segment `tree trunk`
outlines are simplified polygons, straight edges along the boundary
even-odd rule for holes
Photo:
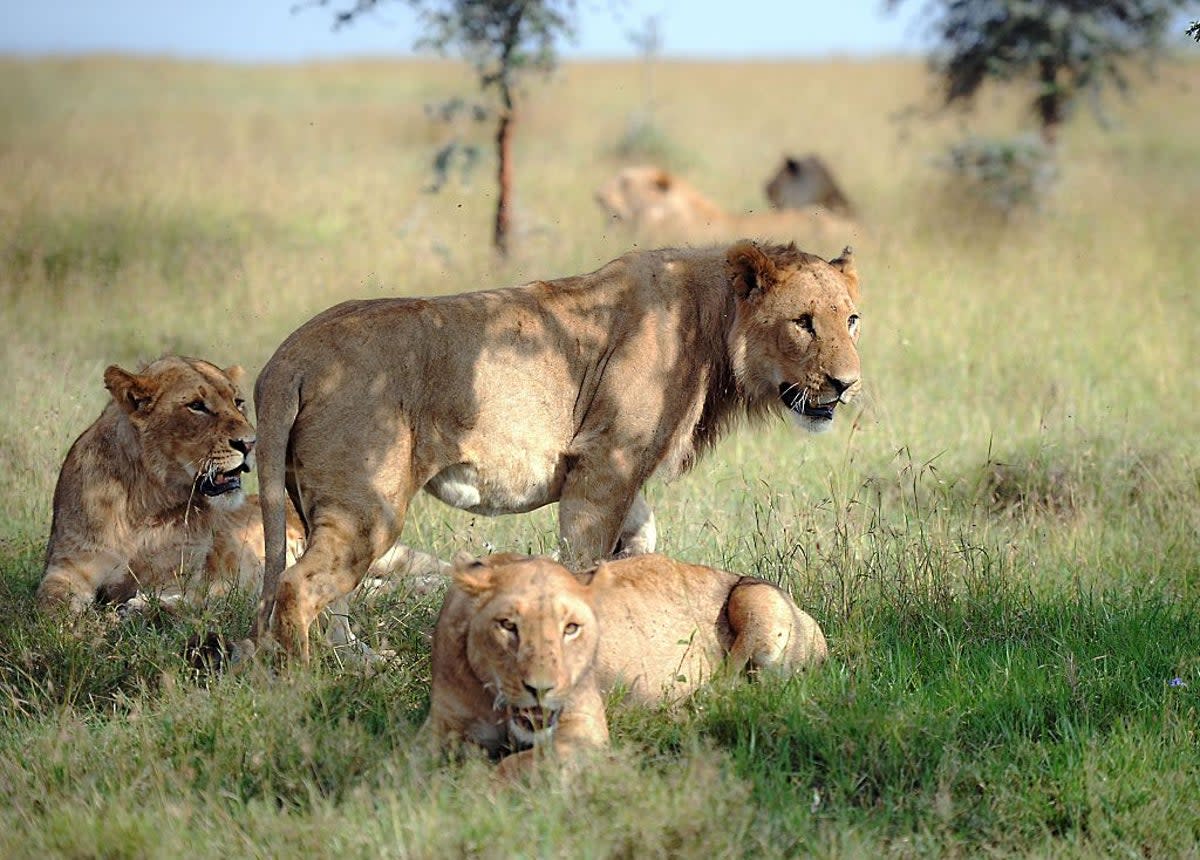
[[[1063,121],[1064,105],[1064,94],[1057,81],[1058,67],[1051,59],[1042,59],[1039,65],[1039,81],[1043,89],[1034,104],[1041,123],[1041,136],[1046,145],[1052,148],[1057,144],[1059,129]]]
[[[510,227],[510,206],[512,178],[511,157],[511,127],[513,120],[513,112],[511,106],[507,106],[501,111],[496,137],[496,143],[498,163],[497,173],[498,185],[498,193],[495,216],[493,244],[497,252],[504,258],[508,255],[508,238]]]

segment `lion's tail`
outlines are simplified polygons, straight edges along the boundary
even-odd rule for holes
[[[286,365],[271,360],[259,375],[255,388],[255,404],[257,419],[257,453],[260,499],[265,548],[264,574],[254,638],[261,639],[269,630],[279,579],[286,566],[286,514],[288,501],[285,481],[287,451],[292,428],[299,410],[300,390],[300,375]]]

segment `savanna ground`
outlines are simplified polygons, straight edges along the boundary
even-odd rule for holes
[[[1080,114],[1063,134],[1061,180],[1043,211],[1001,222],[946,192],[930,161],[965,129],[955,117],[897,123],[893,116],[929,93],[918,62],[660,66],[656,120],[671,163],[727,207],[761,207],[761,185],[784,149],[824,153],[865,215],[870,233],[855,240],[862,277],[864,396],[827,436],[805,438],[780,421],[738,431],[685,478],[649,486],[664,552],[781,582],[823,623],[833,650],[827,667],[807,677],[713,689],[671,713],[612,707],[615,754],[571,786],[550,777],[530,788],[497,789],[479,762],[443,766],[414,752],[413,738],[428,705],[428,633],[438,601],[399,593],[355,609],[367,639],[398,654],[394,668],[371,675],[324,658],[305,671],[197,677],[182,658],[188,635],[217,626],[243,633],[251,617],[247,601],[227,601],[173,620],[152,615],[119,624],[100,611],[69,631],[33,612],[56,472],[70,442],[103,407],[102,369],[177,351],[258,370],[283,337],[315,312],[347,297],[454,292],[591,270],[630,247],[632,239],[604,224],[590,192],[621,163],[610,154],[644,99],[637,65],[568,65],[550,84],[534,84],[516,140],[519,233],[511,261],[499,265],[488,251],[491,164],[435,196],[422,194],[431,153],[447,132],[425,118],[423,104],[471,89],[456,66],[415,62],[260,68],[97,59],[0,63],[0,290],[4,372],[0,377],[0,852],[5,857],[456,856],[1195,856],[1200,839],[1197,695],[1200,690],[1200,474],[1197,464],[1200,248],[1194,207],[1200,188],[1200,63],[1170,66],[1132,102],[1110,102],[1110,129]],[[421,498],[410,513],[406,541],[439,553],[553,547],[554,511],[488,521]],[[986,94],[970,130],[1009,133],[1024,122],[1013,96]]]

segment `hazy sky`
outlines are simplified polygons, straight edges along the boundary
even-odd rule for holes
[[[386,2],[381,10],[337,32],[331,31],[332,9],[346,8],[353,0],[331,0],[331,6],[293,10],[298,0],[0,0],[0,54],[51,54],[97,52],[137,53],[223,60],[274,62],[363,55],[381,56],[409,54],[418,32],[414,15],[404,2]],[[917,52],[921,45],[920,15],[925,0],[907,0],[898,14],[885,14],[882,0],[580,0],[577,42],[561,46],[567,56],[618,57],[636,53],[625,35],[652,15],[660,17],[664,55],[691,57],[812,57]]]

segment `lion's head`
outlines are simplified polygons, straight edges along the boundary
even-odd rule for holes
[[[104,383],[137,439],[142,467],[169,491],[190,499],[195,491],[225,509],[237,507],[244,499],[240,475],[252,469],[255,432],[244,412],[244,398],[237,385],[245,373],[238,365],[223,370],[203,360],[172,356],[155,361],[136,374],[114,365],[105,369]]]
[[[653,166],[625,167],[596,191],[596,200],[611,220],[627,224],[635,229],[680,228],[702,225],[725,217],[722,210],[690,184],[659,167]]]
[[[744,239],[730,247],[725,258],[736,299],[737,316],[729,335],[735,377],[749,404],[782,403],[803,428],[817,433],[830,428],[837,405],[848,402],[860,389],[860,368],[857,347],[859,319],[855,303],[859,296],[858,279],[850,247],[831,262],[798,250],[795,246],[763,245]]]
[[[580,681],[590,674],[596,655],[598,630],[588,588],[577,581],[564,567],[548,559],[534,559],[511,554],[498,554],[455,568],[454,583],[473,600],[466,640],[467,659],[472,672],[495,697],[494,709],[506,712],[509,736],[525,748],[544,742],[554,731],[564,708]]]
[[[834,178],[831,170],[819,156],[811,154],[803,157],[785,156],[782,164],[766,184],[764,191],[772,206],[778,209],[799,209],[811,206],[817,206],[835,214],[854,217],[854,209]]]

